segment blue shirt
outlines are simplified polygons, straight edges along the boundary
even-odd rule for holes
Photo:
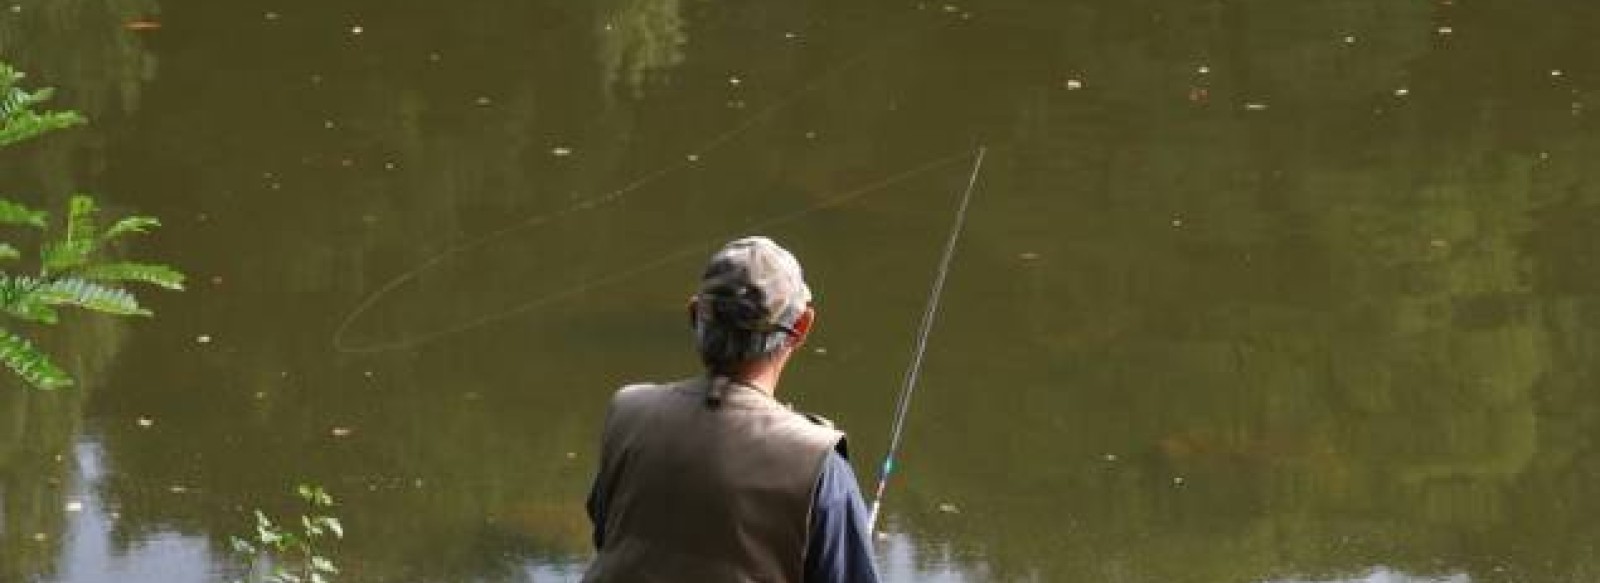
[[[831,452],[824,463],[813,498],[810,529],[803,575],[805,583],[877,583],[879,579],[872,558],[872,551],[867,525],[867,511],[852,468],[839,452]],[[601,548],[604,537],[604,486],[597,479],[585,505],[594,528],[592,542],[597,550]]]

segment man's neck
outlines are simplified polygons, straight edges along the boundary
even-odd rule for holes
[[[773,359],[748,364],[735,370],[719,374],[737,382],[747,385],[760,390],[770,396],[775,397],[781,374],[787,359],[785,354]]]

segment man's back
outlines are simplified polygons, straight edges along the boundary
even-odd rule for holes
[[[758,389],[723,379],[712,381],[704,377],[667,385],[633,385],[618,392],[608,413],[593,503],[604,508],[603,521],[597,525],[600,554],[584,580],[597,583],[608,581],[802,581],[813,494],[824,462],[843,437],[838,431],[814,424],[786,408]]]

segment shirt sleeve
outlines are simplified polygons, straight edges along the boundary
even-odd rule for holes
[[[872,549],[866,523],[866,509],[852,467],[839,453],[833,451],[825,461],[814,496],[804,576],[805,583],[877,583],[879,579],[873,562]]]
[[[596,551],[601,550],[604,537],[605,514],[604,501],[604,493],[600,478],[597,474],[592,484],[585,506],[593,527],[591,540]]]

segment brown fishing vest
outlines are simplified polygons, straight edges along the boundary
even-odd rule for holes
[[[605,423],[598,481],[605,486],[604,538],[598,556],[582,580],[587,583],[728,582],[801,583],[814,493],[826,454],[843,443],[843,433],[812,422],[755,388],[719,381],[722,397],[719,405],[707,405],[711,381],[703,377],[665,385],[635,385],[623,388],[615,395]]]

